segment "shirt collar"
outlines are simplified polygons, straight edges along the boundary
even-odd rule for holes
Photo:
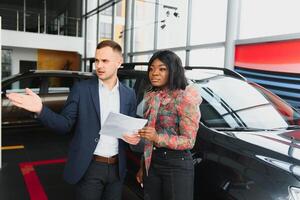
[[[119,88],[119,80],[117,79],[116,85],[112,88],[113,89],[109,91],[111,92],[116,92]],[[108,91],[108,88],[104,85],[102,80],[101,79],[97,79],[99,80],[99,88],[102,89],[107,89]]]

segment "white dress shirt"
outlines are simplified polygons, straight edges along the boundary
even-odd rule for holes
[[[112,90],[110,90],[104,86],[102,81],[99,78],[99,93],[100,109],[101,121],[101,125],[103,125],[109,113],[112,112],[119,113],[120,111],[120,99],[119,88],[119,84],[118,80],[117,83]],[[115,155],[118,154],[118,139],[114,137],[112,137],[105,135],[100,135],[100,138],[93,154],[105,157],[110,157]]]

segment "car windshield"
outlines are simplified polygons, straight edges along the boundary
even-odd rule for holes
[[[199,80],[195,79],[190,80],[199,88],[203,101],[200,107],[202,115],[201,120],[207,127],[222,128],[249,128],[266,129],[287,128],[299,124],[299,114],[287,104],[277,96],[272,95],[270,99],[270,92],[263,90],[252,85],[243,80],[238,79],[223,75],[218,75]]]

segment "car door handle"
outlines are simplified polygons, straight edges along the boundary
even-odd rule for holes
[[[233,189],[239,189],[248,190],[250,189],[250,185],[254,184],[256,182],[252,181],[240,182],[235,182],[227,181],[223,184],[222,189],[226,191],[227,190],[230,188]]]

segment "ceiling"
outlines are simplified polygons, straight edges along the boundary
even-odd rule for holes
[[[68,5],[71,0],[0,0],[0,5],[9,5],[9,7],[23,7],[24,5],[24,1],[26,2],[26,6],[27,8],[44,9],[44,1],[46,1],[46,6],[48,10],[60,10],[64,8]]]

